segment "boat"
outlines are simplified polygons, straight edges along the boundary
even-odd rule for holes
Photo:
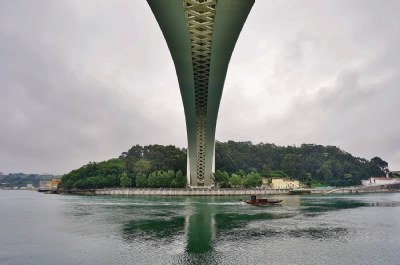
[[[276,205],[283,201],[278,199],[263,198],[257,199],[256,195],[251,195],[250,200],[244,200],[243,202],[247,203],[248,204],[258,206],[275,205]]]

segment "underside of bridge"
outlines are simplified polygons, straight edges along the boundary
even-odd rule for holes
[[[219,106],[229,61],[238,37],[245,21],[255,0],[147,0],[153,12],[162,31],[172,56],[174,62],[185,112],[188,143],[188,183],[190,187],[212,187],[215,161],[215,132]]]

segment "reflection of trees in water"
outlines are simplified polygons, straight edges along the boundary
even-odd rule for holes
[[[344,238],[349,233],[348,229],[347,229],[343,227],[335,227],[331,228],[323,227],[315,227],[317,228],[312,227],[314,228],[309,228],[292,230],[287,232],[288,237],[303,238],[308,238],[316,240],[328,240],[335,239],[339,240]]]
[[[384,201],[373,202],[346,198],[335,198],[321,199],[321,196],[316,199],[303,199],[301,203],[301,212],[306,213],[304,214],[311,213],[321,213],[329,211],[343,210],[348,209],[353,209],[361,207],[395,207],[400,206],[400,202]]]
[[[126,240],[129,241],[143,240],[160,241],[160,240],[169,242],[174,240],[176,236],[182,235],[184,231],[185,218],[182,216],[177,216],[179,217],[162,218],[139,220],[133,220],[126,224],[123,229],[123,235]]]
[[[123,235],[126,241],[137,242],[141,240],[153,242],[157,244],[169,244],[177,240],[185,240],[185,255],[201,256],[215,252],[215,243],[220,242],[238,241],[245,242],[261,240],[266,237],[270,240],[277,240],[286,238],[305,238],[313,240],[345,240],[351,231],[344,227],[330,224],[322,225],[315,221],[315,217],[330,211],[335,211],[360,207],[367,207],[380,206],[375,203],[339,198],[330,198],[326,200],[307,198],[301,200],[301,206],[295,208],[287,207],[267,207],[263,208],[251,207],[242,207],[240,211],[246,211],[241,214],[236,208],[234,212],[226,212],[233,208],[218,209],[218,206],[211,206],[207,203],[198,203],[190,204],[190,210],[180,211],[160,208],[155,211],[149,211],[145,214],[144,219],[133,220],[125,224],[123,228]],[[292,224],[299,222],[298,218],[303,219],[300,226]]]
[[[327,240],[332,239],[341,240],[349,233],[348,229],[341,227],[315,227],[295,228],[281,227],[278,222],[270,223],[268,221],[291,218],[293,214],[281,214],[259,213],[254,215],[248,214],[215,214],[215,225],[216,237],[225,241],[234,240],[256,240],[264,238],[308,238],[314,240]],[[131,241],[144,240],[148,240],[156,242],[162,241],[165,243],[171,243],[175,240],[177,236],[183,236],[185,232],[185,216],[166,219],[144,220],[132,221],[125,225],[124,230],[124,235],[125,239]],[[187,253],[197,254],[208,253],[214,250],[214,243],[213,234],[211,226],[212,216],[201,213],[190,216],[187,234],[187,244],[185,249]]]
[[[259,213],[254,215],[246,214],[231,214],[227,215],[219,214],[215,216],[217,225],[218,239],[226,241],[234,241],[241,240],[244,242],[259,240],[263,238],[277,239],[282,238],[307,238],[315,240],[325,240],[334,239],[339,240],[344,238],[349,233],[348,229],[341,227],[312,227],[316,223],[303,224],[308,227],[301,228],[299,227],[293,227],[289,224],[283,222],[284,219],[292,219],[297,214],[287,213],[274,214],[270,213]]]
[[[368,203],[359,201],[343,199],[331,199],[328,201],[320,201],[322,200],[314,201],[315,200],[306,201],[302,202],[301,212],[305,214],[307,216],[316,216],[325,212],[346,209],[352,209],[360,207],[364,207],[369,206]]]
[[[216,214],[215,218],[217,226],[217,230],[223,232],[226,230],[243,227],[247,225],[252,222],[257,221],[270,220],[277,219],[288,218],[293,216],[293,214],[285,213],[267,213],[245,214],[231,213],[229,214]]]
[[[217,214],[215,217],[218,237],[227,240],[232,240],[255,239],[262,237],[270,237],[279,236],[280,231],[272,228],[271,226],[266,226],[266,222],[279,219],[283,219],[290,218],[295,215],[291,213],[267,213],[245,214],[231,213],[229,214]]]

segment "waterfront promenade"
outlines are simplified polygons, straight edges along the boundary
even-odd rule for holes
[[[333,189],[274,189],[262,188],[240,189],[168,189],[158,188],[154,189],[146,188],[113,188],[105,189],[79,190],[65,191],[61,193],[68,193],[86,195],[134,195],[157,196],[233,196],[256,195],[269,195],[310,194],[348,194],[367,193],[390,192],[400,192],[399,188],[395,189],[389,186],[373,187],[366,187],[357,186],[353,187],[348,187]]]

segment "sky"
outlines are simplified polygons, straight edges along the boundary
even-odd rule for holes
[[[0,172],[7,173],[14,172],[64,174],[91,161],[101,161],[116,157],[134,145],[163,144],[187,147],[185,119],[174,65],[162,33],[146,1],[142,0],[0,0]],[[355,156],[370,159],[377,156],[388,162],[390,170],[400,170],[400,54],[398,50],[400,46],[400,0],[268,0],[257,0],[240,35],[231,59],[226,79],[217,122],[216,139],[220,141],[232,140],[271,143],[285,146],[305,143],[337,146]]]

